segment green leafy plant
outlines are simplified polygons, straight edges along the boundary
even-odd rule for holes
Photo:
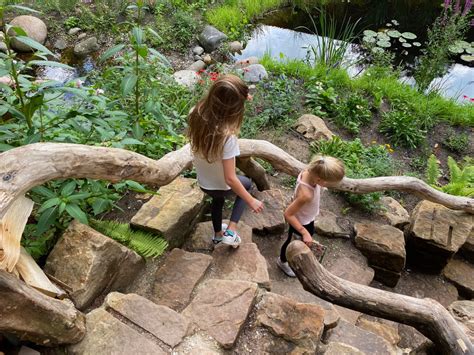
[[[337,96],[334,88],[330,86],[324,84],[316,78],[312,77],[309,81],[306,82],[305,87],[306,94],[305,97],[305,105],[311,108],[313,111],[318,113],[323,116],[327,116],[327,114],[332,114],[336,110]]]
[[[334,120],[336,124],[345,128],[352,133],[358,133],[361,125],[368,123],[372,120],[372,114],[369,102],[365,97],[357,93],[352,93],[337,103],[335,116]]]
[[[441,172],[439,167],[439,163],[435,155],[431,154],[427,161],[426,170],[426,181],[431,185],[437,185],[438,181],[441,176]]]
[[[161,256],[166,251],[168,244],[166,240],[158,237],[152,233],[139,230],[132,230],[129,224],[117,222],[118,221],[107,221],[91,220],[91,226],[101,233],[117,241],[135,251],[140,255],[146,258],[155,258]]]
[[[428,161],[427,166],[426,181],[434,187],[444,192],[452,195],[474,197],[474,165],[472,159],[466,159],[464,164],[460,165],[451,157],[448,156],[447,163],[449,171],[449,181],[447,184],[440,186],[439,182],[439,178],[441,175],[440,164],[434,155],[431,155]]]
[[[467,149],[469,145],[469,135],[466,133],[456,133],[453,129],[449,130],[447,138],[443,141],[443,145],[444,145],[449,149],[455,152],[461,153],[467,150]]]
[[[401,105],[388,112],[383,115],[379,128],[380,132],[385,134],[395,146],[404,146],[410,148],[415,148],[422,143],[426,136],[426,132],[421,127],[418,121],[406,106]]]
[[[65,25],[66,29],[70,29],[79,26],[80,21],[77,17],[73,16],[69,16],[64,22],[64,27]]]

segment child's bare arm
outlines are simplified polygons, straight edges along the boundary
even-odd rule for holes
[[[309,233],[298,220],[296,217],[296,213],[301,209],[304,204],[311,200],[310,194],[306,193],[300,189],[299,190],[295,198],[292,202],[286,209],[284,213],[285,218],[287,222],[293,226],[297,232],[301,234],[305,243],[309,246],[312,244],[312,237]]]

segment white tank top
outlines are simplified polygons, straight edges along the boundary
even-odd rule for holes
[[[320,200],[321,186],[317,185],[314,187],[306,183],[301,180],[302,172],[298,176],[296,184],[293,198],[296,198],[297,191],[300,185],[304,185],[312,191],[313,191],[313,198],[308,202],[303,205],[297,212],[295,216],[302,225],[305,225],[315,220],[315,219],[319,214]]]

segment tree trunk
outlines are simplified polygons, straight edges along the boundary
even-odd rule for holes
[[[445,308],[437,302],[431,299],[421,299],[393,293],[358,284],[336,277],[325,269],[317,260],[309,248],[302,241],[292,241],[287,250],[287,256],[289,263],[305,289],[317,296],[335,304],[374,316],[413,326],[436,344],[443,354],[474,354],[474,347],[467,336]]]
[[[269,182],[267,178],[265,169],[257,162],[251,158],[242,158],[238,157],[236,164],[238,168],[254,181],[259,191],[269,190],[270,186]]]

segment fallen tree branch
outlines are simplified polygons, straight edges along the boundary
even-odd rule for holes
[[[244,158],[238,157],[236,160],[236,166],[249,177],[254,181],[259,191],[270,190],[270,185],[266,173],[265,169],[257,162],[251,158]]]
[[[167,185],[184,170],[190,168],[192,163],[192,156],[188,145],[167,154],[156,161],[139,154],[120,149],[89,146],[73,144],[49,143],[38,143],[16,148],[0,154],[0,219],[2,218],[14,200],[32,188],[54,179],[75,178],[85,178],[102,179],[114,182],[127,179],[157,186]],[[359,193],[364,193],[387,190],[397,190],[409,192],[426,199],[446,206],[453,209],[460,209],[474,214],[474,199],[445,194],[432,188],[422,181],[412,177],[399,176],[364,179],[353,179],[345,178],[338,184],[330,187],[337,190]],[[306,165],[267,141],[242,139],[239,142],[242,158],[257,157],[266,160],[276,169],[296,177]]]
[[[287,250],[287,256],[289,263],[306,291],[335,304],[374,316],[413,326],[436,344],[443,354],[474,354],[474,346],[458,324],[441,304],[431,299],[421,299],[393,293],[354,283],[335,276],[326,270],[317,260],[309,248],[302,241],[292,241]]]

